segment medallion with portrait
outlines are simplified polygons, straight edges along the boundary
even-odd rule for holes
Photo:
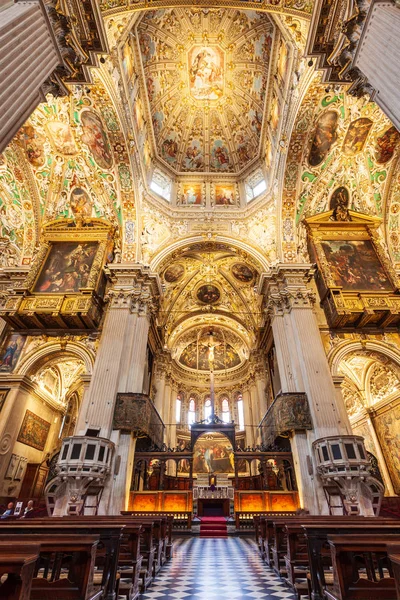
[[[237,280],[243,283],[248,283],[252,281],[254,277],[254,273],[246,264],[242,263],[235,263],[231,268],[232,273]]]
[[[70,200],[71,211],[75,217],[86,218],[90,217],[92,212],[92,201],[87,192],[83,188],[77,187],[71,191]]]
[[[184,274],[185,270],[184,266],[182,264],[178,263],[174,263],[168,267],[164,273],[164,280],[168,283],[174,283],[180,280]]]
[[[204,284],[198,288],[196,296],[199,301],[205,304],[212,304],[216,303],[220,299],[221,295],[220,291],[217,286],[210,284]]]
[[[336,111],[328,111],[320,116],[317,123],[312,142],[308,161],[310,165],[315,167],[321,164],[326,157],[337,138],[338,114]]]

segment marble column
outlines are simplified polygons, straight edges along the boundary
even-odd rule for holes
[[[248,446],[253,447],[255,442],[254,440],[253,423],[253,416],[252,411],[250,389],[247,383],[245,388],[244,386],[242,394],[243,400],[244,417],[245,423],[246,444],[246,448]]]
[[[114,264],[108,266],[108,276],[113,285],[107,292],[108,305],[99,347],[89,389],[85,395],[76,426],[75,435],[86,435],[88,429],[99,431],[99,436],[111,439],[115,445],[111,475],[105,484],[98,514],[119,514],[127,505],[133,469],[134,452],[136,441],[131,433],[113,430],[113,418],[117,393],[142,393],[150,322],[156,299],[159,294],[159,285],[158,276],[150,274],[146,268],[141,265],[132,265]]]
[[[351,428],[347,415],[343,409],[343,401],[334,386],[313,307],[314,295],[307,285],[313,274],[311,265],[292,265],[278,265],[270,275],[263,275],[261,279],[261,290],[265,297],[270,317],[283,394],[301,392],[307,394],[308,401],[313,424],[313,431],[295,433],[291,439],[291,444],[295,465],[301,505],[314,514],[326,513],[328,509],[322,485],[317,475],[313,457],[312,444],[314,440],[326,436],[342,434],[351,434]]]

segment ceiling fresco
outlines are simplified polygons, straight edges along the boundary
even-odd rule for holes
[[[265,13],[227,9],[209,10],[175,8],[148,12],[142,18],[136,29],[136,36],[143,65],[148,99],[158,158],[177,172],[201,172],[238,173],[260,155],[268,78],[271,62],[274,28],[270,19]]]
[[[164,341],[180,366],[194,370],[209,370],[209,348],[208,335],[210,331],[214,332],[215,341],[214,358],[216,371],[233,369],[243,364],[249,355],[249,349],[255,341],[262,316],[260,311],[259,300],[253,286],[259,274],[259,266],[247,256],[239,253],[229,245],[209,242],[194,244],[181,251],[177,257],[168,257],[160,269],[164,290],[160,315],[160,324],[163,329]]]

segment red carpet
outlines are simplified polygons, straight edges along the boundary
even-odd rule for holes
[[[226,519],[223,517],[201,517],[200,532],[200,537],[217,538],[222,538],[227,537],[227,528]]]

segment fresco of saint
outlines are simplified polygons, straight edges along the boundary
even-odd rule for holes
[[[217,100],[223,95],[223,71],[224,59],[222,51],[219,48],[195,46],[189,54],[189,70],[190,90],[195,99],[200,100]]]
[[[56,151],[63,155],[70,156],[76,154],[78,151],[72,131],[70,127],[67,123],[52,121],[50,121],[47,125],[48,130],[52,141]]]
[[[235,185],[225,184],[227,185],[216,185],[215,190],[215,205],[230,206],[235,204],[235,198],[234,200],[235,192]]]
[[[350,124],[343,143],[342,151],[347,156],[354,156],[363,150],[365,144],[370,130],[373,124],[371,120],[367,118],[360,118],[355,120]]]
[[[6,340],[0,353],[0,372],[12,372],[15,366],[21,353],[22,349],[26,339],[25,337],[18,334],[11,334]]]
[[[400,134],[394,126],[392,126],[376,139],[376,143],[375,152],[376,159],[379,164],[383,164],[387,162],[391,159],[398,144],[400,138]]]
[[[337,138],[338,113],[335,111],[326,111],[318,120],[312,142],[308,160],[310,165],[315,167],[321,164],[326,157]]]
[[[89,148],[96,162],[100,168],[109,169],[112,167],[113,161],[112,153],[110,144],[102,123],[98,115],[91,111],[86,110],[81,114],[81,119],[83,131],[82,140]]]

